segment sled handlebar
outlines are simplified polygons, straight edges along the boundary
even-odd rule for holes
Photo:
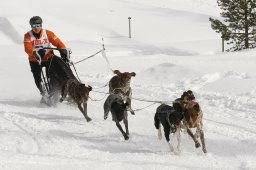
[[[37,49],[41,49],[52,50],[56,50],[59,51],[64,49],[50,47],[40,47]],[[71,49],[69,48],[63,48],[65,49],[70,53],[71,53]]]
[[[58,48],[48,47],[46,47],[42,48],[44,49],[57,50],[59,51],[63,49]],[[65,48],[70,55],[72,52],[70,48]]]
[[[35,55],[37,60],[40,65],[41,65],[42,60],[38,52],[38,51],[42,49],[49,50],[56,50],[60,52],[60,50],[61,50],[63,49],[48,47],[37,47],[39,48],[35,48],[33,51],[34,56]],[[67,59],[70,60],[70,55],[72,52],[70,48],[66,48],[67,52]]]
[[[70,55],[72,52],[70,48],[65,48],[67,51],[67,59],[70,60]],[[44,49],[48,50],[46,49],[51,50],[56,50],[60,52],[60,50],[63,50],[59,48],[47,47],[42,48]]]
[[[33,51],[33,55],[34,55],[39,64],[40,66],[42,61],[40,54],[39,55],[38,51],[43,48],[35,48]]]
[[[58,50],[58,51],[62,49],[50,47],[43,47],[43,49]]]

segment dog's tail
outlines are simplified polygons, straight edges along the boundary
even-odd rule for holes
[[[154,117],[154,124],[156,128],[157,130],[158,128],[158,139],[161,140],[162,138],[162,134],[161,129],[160,120],[158,116],[158,113],[156,113]]]
[[[156,129],[159,129],[160,127],[160,120],[158,116],[158,113],[156,113],[154,117],[154,124]]]
[[[154,119],[156,129],[158,129],[158,134],[157,135],[159,140],[163,139],[162,138],[162,133],[161,129],[160,120],[158,116],[158,113],[156,112]]]

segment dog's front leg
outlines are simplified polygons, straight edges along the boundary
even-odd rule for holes
[[[131,106],[131,102],[132,90],[130,87],[129,89],[126,93],[127,99],[128,104],[129,102],[129,110],[133,116],[134,114],[135,116],[135,113]]]
[[[187,124],[185,124],[187,131],[189,135],[190,137],[191,135],[191,137],[195,143],[195,146],[196,148],[200,147],[200,144],[197,139],[193,134],[191,130],[189,128]]]
[[[126,134],[129,136],[128,121],[127,116],[126,119],[125,117],[123,121],[126,129]]]
[[[174,147],[172,145],[170,141],[169,134],[170,136],[170,126],[169,125],[165,125],[164,127],[164,131],[165,137],[171,152],[175,151],[174,150]]]
[[[129,138],[129,137],[123,130],[119,122],[116,122],[116,125],[121,132],[125,139],[126,140],[130,139]]]
[[[129,97],[127,97],[127,101],[129,105],[128,104],[128,109],[132,115],[135,115],[135,113],[133,109],[131,107],[131,98]]]
[[[83,106],[84,107],[83,109],[80,103],[77,103],[78,105],[79,110],[81,111],[87,121],[87,122],[91,121],[91,118],[87,116],[87,103],[84,103]]]
[[[201,143],[202,143],[202,149],[204,153],[207,153],[206,146],[205,147],[205,142],[204,133],[201,126],[197,127],[197,130],[199,131]]]

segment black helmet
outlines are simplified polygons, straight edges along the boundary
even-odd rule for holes
[[[30,25],[37,24],[42,24],[43,21],[42,21],[41,17],[37,16],[33,16],[30,20],[30,22],[29,20]]]

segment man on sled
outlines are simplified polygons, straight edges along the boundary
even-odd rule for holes
[[[30,19],[29,23],[31,27],[31,30],[27,32],[24,36],[24,45],[25,51],[28,55],[29,62],[34,79],[36,85],[40,92],[42,96],[41,103],[50,104],[45,100],[47,100],[46,95],[50,96],[50,97],[57,93],[59,94],[62,86],[68,79],[75,78],[69,66],[69,56],[70,52],[69,51],[61,40],[51,31],[42,28],[42,18],[38,16],[34,16]],[[56,48],[60,53],[61,58],[55,55],[52,47],[51,49],[51,44],[58,48]],[[46,77],[41,73],[43,72],[42,68],[45,67]]]

